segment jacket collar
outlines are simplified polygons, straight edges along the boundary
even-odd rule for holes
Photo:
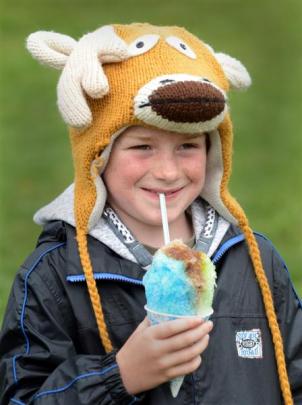
[[[100,279],[126,281],[139,284],[146,272],[138,264],[122,257],[110,248],[89,235],[88,240],[89,251],[95,278]],[[68,281],[84,281],[85,279],[80,261],[76,239],[75,228],[67,223],[60,221],[50,221],[45,227],[38,241],[38,245],[47,242],[55,241],[56,242],[60,241],[65,243],[66,260],[65,275]],[[239,229],[231,224],[225,233],[222,239],[221,239],[211,257],[218,257],[216,253],[224,252],[221,246],[226,246],[232,240],[237,243],[237,240],[240,235]]]
[[[101,278],[100,274],[113,274],[118,276],[136,280],[141,280],[145,272],[138,264],[120,256],[109,247],[100,242],[95,238],[88,234],[88,243],[91,263],[95,277]],[[67,224],[65,225],[66,231],[66,243],[67,271],[67,277],[72,276],[83,276],[83,272],[78,252],[78,248],[75,233],[75,228]]]

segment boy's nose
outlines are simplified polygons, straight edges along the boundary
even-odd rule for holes
[[[171,183],[172,182],[178,179],[180,174],[180,170],[176,160],[174,156],[169,156],[166,154],[160,154],[162,155],[158,156],[157,160],[153,166],[153,174],[156,179]]]

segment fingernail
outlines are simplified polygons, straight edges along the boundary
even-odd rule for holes
[[[203,321],[203,319],[202,318],[195,316],[197,317],[193,317],[191,318],[196,324],[204,322]]]
[[[206,322],[209,324],[209,328],[212,329],[214,325],[212,321],[210,320]]]

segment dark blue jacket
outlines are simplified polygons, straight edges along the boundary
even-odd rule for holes
[[[277,405],[282,404],[272,341],[259,289],[243,238],[237,228],[231,226],[220,246],[212,258],[216,264],[218,276],[217,287],[214,300],[213,329],[208,347],[203,354],[203,362],[197,371],[187,376],[177,398],[173,399],[170,393],[169,384],[164,384],[137,397],[129,395],[123,386],[115,358],[116,351],[106,355],[102,347],[77,251],[74,228],[62,222],[57,221],[47,225],[38,242],[37,248],[22,266],[16,277],[9,300],[0,340],[0,397],[2,405],[11,404],[64,404],[68,405],[85,404],[131,404],[137,402],[148,405],[183,404],[214,405]],[[110,249],[93,238],[89,236],[89,249],[98,286],[100,290],[105,318],[113,345],[118,350],[145,316],[144,308],[145,297],[142,279],[144,272],[140,266],[120,257]],[[293,291],[285,266],[269,241],[259,236],[258,240],[265,270],[271,287],[278,319],[283,337],[289,377],[296,404],[302,404],[302,314],[301,305]]]

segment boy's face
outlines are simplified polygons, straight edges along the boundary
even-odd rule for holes
[[[113,146],[109,161],[103,174],[103,178],[108,192],[108,202],[134,234],[136,227],[149,226],[161,226],[161,217],[158,192],[165,193],[169,223],[175,225],[183,223],[185,212],[195,198],[199,196],[204,184],[206,165],[206,143],[204,134],[194,135],[182,134],[135,126],[127,129],[118,137]]]

